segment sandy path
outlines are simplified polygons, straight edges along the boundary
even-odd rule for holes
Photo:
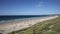
[[[10,32],[22,29],[22,28],[26,28],[31,26],[39,22],[40,22],[48,20],[53,19],[59,16],[52,16],[50,17],[46,17],[41,19],[41,18],[34,19],[30,19],[19,22],[15,23],[11,23],[5,24],[0,25],[0,32],[4,34],[8,34],[6,33]]]

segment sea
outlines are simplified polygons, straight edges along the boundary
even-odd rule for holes
[[[50,16],[48,15],[3,15],[5,16],[0,16],[0,24],[5,23],[10,23],[20,21],[31,19],[35,19],[45,17]]]

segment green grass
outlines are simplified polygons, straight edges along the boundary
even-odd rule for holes
[[[30,27],[23,29],[21,29],[21,30],[8,33],[9,34],[60,34],[60,17],[50,20],[44,21],[36,24]]]

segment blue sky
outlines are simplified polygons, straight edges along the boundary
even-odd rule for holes
[[[60,0],[0,0],[0,15],[39,15],[52,14],[60,14]]]

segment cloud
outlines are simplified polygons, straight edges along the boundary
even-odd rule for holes
[[[39,2],[38,5],[38,7],[42,7],[43,6],[43,2]]]
[[[43,2],[38,2],[41,3],[45,3]]]

